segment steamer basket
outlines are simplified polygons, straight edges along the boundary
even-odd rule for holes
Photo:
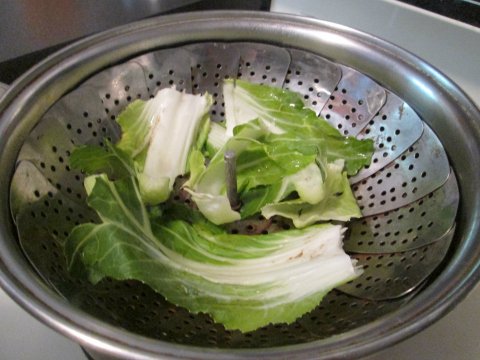
[[[276,14],[241,12],[211,12],[160,17],[125,26],[85,39],[51,56],[12,85],[0,102],[0,165],[1,199],[0,284],[21,306],[48,325],[75,340],[99,358],[149,359],[154,358],[351,358],[377,351],[416,333],[446,313],[465,296],[478,280],[480,251],[478,236],[480,174],[474,166],[480,157],[480,113],[473,103],[444,75],[411,54],[377,38],[341,26],[310,19]],[[136,281],[119,282],[108,279],[94,286],[85,280],[71,277],[66,269],[62,243],[75,224],[99,220],[86,204],[82,173],[70,169],[67,161],[73,148],[82,144],[102,144],[105,138],[115,141],[120,135],[114,118],[135,98],[149,99],[161,88],[173,86],[191,93],[211,92],[215,100],[210,117],[215,121],[224,121],[222,79],[235,78],[291,89],[302,94],[307,104],[347,136],[374,139],[376,149],[371,165],[349,179],[364,217],[350,222],[344,248],[366,269],[361,277],[332,291],[317,308],[291,324],[270,325],[248,334],[226,330],[204,314],[194,315],[165,301],[162,296]],[[246,233],[279,231],[292,225],[280,217],[269,221],[257,218],[230,225],[229,231]],[[174,201],[189,201],[180,192]]]

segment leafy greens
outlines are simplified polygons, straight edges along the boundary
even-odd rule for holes
[[[206,312],[227,328],[249,331],[272,322],[291,322],[318,304],[328,290],[355,277],[358,273],[350,259],[341,248],[342,226],[326,224],[317,225],[301,230],[292,230],[266,235],[239,235],[229,234],[219,227],[205,226],[202,221],[189,222],[179,219],[150,220],[147,210],[140,197],[140,192],[134,178],[130,177],[111,182],[104,174],[93,177],[94,183],[88,198],[88,204],[97,211],[102,220],[102,224],[83,224],[75,228],[66,242],[66,249],[70,270],[80,274],[86,271],[91,281],[95,283],[107,276],[117,279],[136,279],[145,283],[174,303],[187,308],[193,312]]]
[[[85,274],[94,284],[106,277],[122,280],[135,279],[148,285],[172,302],[194,313],[205,312],[227,328],[251,331],[270,323],[290,323],[319,304],[324,295],[333,288],[355,278],[361,271],[342,249],[343,226],[326,222],[332,220],[345,221],[361,215],[348,183],[347,174],[353,174],[369,162],[373,150],[372,143],[345,137],[304,105],[300,97],[293,92],[227,79],[224,84],[226,127],[210,123],[208,111],[213,99],[208,95],[191,95],[165,88],[149,101],[136,100],[117,119],[122,131],[122,138],[115,144],[106,141],[104,147],[82,146],[71,154],[70,164],[90,175],[85,180],[89,206],[99,214],[101,224],[87,223],[76,226],[64,244],[70,272],[81,276]],[[268,218],[277,215],[292,219],[297,229],[259,235],[230,234],[222,225],[260,214]],[[224,153],[233,150],[237,156],[237,183],[242,206],[238,211],[232,209],[226,194]],[[182,187],[190,194],[196,208],[171,201],[174,180],[187,172],[189,177]]]
[[[345,220],[361,215],[346,181],[347,175],[352,175],[369,163],[373,152],[373,144],[370,140],[362,141],[342,135],[325,120],[318,117],[313,110],[306,108],[300,96],[287,90],[252,84],[241,80],[226,80],[224,84],[224,92],[226,115],[225,142],[219,147],[221,128],[215,127],[210,143],[215,143],[219,148],[206,168],[186,185],[202,213],[215,224],[223,224],[261,212],[266,216],[281,215],[294,219],[297,226],[307,226],[319,220]],[[229,150],[234,150],[238,157],[237,166],[238,186],[244,207],[239,213],[230,209],[226,193],[224,153]],[[300,214],[313,212],[312,205],[320,204],[322,200],[340,191],[343,195],[321,206],[323,214],[329,213],[330,218],[326,219],[322,216],[302,216],[302,221],[296,219]],[[280,202],[294,192],[300,197],[293,203],[284,204]],[[341,186],[327,186],[329,176],[334,177]],[[343,162],[341,166],[331,165],[339,161]],[[287,204],[289,211],[284,211]]]
[[[138,100],[129,106],[119,117],[118,122],[122,130],[122,137],[117,145],[118,149],[122,150],[134,160],[142,198],[147,203],[153,205],[166,201],[171,193],[176,177],[186,172],[189,153],[203,127],[208,124],[208,117],[207,113],[213,101],[210,95],[197,96],[177,91],[171,88],[167,88],[159,91],[154,98],[146,102]]]

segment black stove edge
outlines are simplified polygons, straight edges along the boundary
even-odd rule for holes
[[[396,0],[398,1],[418,7],[435,13],[444,16],[478,27],[480,27],[480,0]]]

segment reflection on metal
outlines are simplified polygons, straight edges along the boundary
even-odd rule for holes
[[[328,121],[342,133],[347,136],[356,136],[369,122],[382,107],[386,100],[386,93],[385,89],[366,76],[351,68],[345,66],[341,66],[342,77],[336,88],[335,88],[320,115]]]
[[[338,288],[339,290],[351,295],[362,298],[373,300],[383,300],[399,298],[409,293],[422,284],[425,279],[438,267],[445,257],[453,238],[455,227],[452,227],[446,234],[432,243],[419,248],[402,252],[391,252],[380,254],[352,254],[352,257],[358,261],[357,265],[364,269],[363,274],[358,278]]]
[[[356,219],[348,224],[349,234],[344,242],[345,251],[360,253],[382,253],[406,251],[418,248],[433,242],[445,235],[454,224],[459,202],[459,190],[455,176],[452,170],[446,183],[438,189],[414,202],[396,209],[376,215],[368,216],[361,219]]]
[[[443,185],[449,176],[450,168],[447,156],[440,141],[428,126],[424,124],[424,130],[420,139],[408,149],[398,158],[380,170],[353,186],[353,191],[363,215],[368,216],[385,212],[407,205],[423,197]]]
[[[225,166],[225,174],[227,195],[230,205],[233,210],[238,210],[240,207],[240,202],[237,189],[236,157],[235,151],[230,150],[225,152],[224,156]]]
[[[423,122],[410,106],[394,94],[387,92],[387,99],[385,104],[364,129],[358,134],[357,138],[362,139],[371,139],[374,141],[375,151],[372,157],[372,162],[357,174],[350,178],[350,183],[354,184],[368,177],[384,167],[396,159],[421,137],[423,130]]]
[[[319,115],[341,78],[341,68],[337,65],[319,56],[303,51],[290,49],[290,54],[292,59],[285,81],[284,88],[294,91],[302,95],[305,103]]]

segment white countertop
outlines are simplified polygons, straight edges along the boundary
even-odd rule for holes
[[[390,0],[272,0],[272,11],[286,12],[312,16],[346,25],[378,36],[406,48],[440,69],[449,76],[467,92],[477,104],[480,104],[480,29]],[[378,354],[368,357],[369,360],[378,360],[387,358],[393,360],[414,359],[431,360],[476,360],[480,358],[480,287],[478,287],[449,314],[427,329],[411,338]],[[2,330],[0,338],[0,360],[86,360],[85,356],[78,345],[51,330],[26,313],[0,290],[0,324]]]
[[[272,0],[271,11],[294,14],[313,17],[347,26],[371,34],[395,44],[413,53],[439,69],[461,87],[476,103],[480,105],[480,28],[476,27],[421,9],[393,0]]]

